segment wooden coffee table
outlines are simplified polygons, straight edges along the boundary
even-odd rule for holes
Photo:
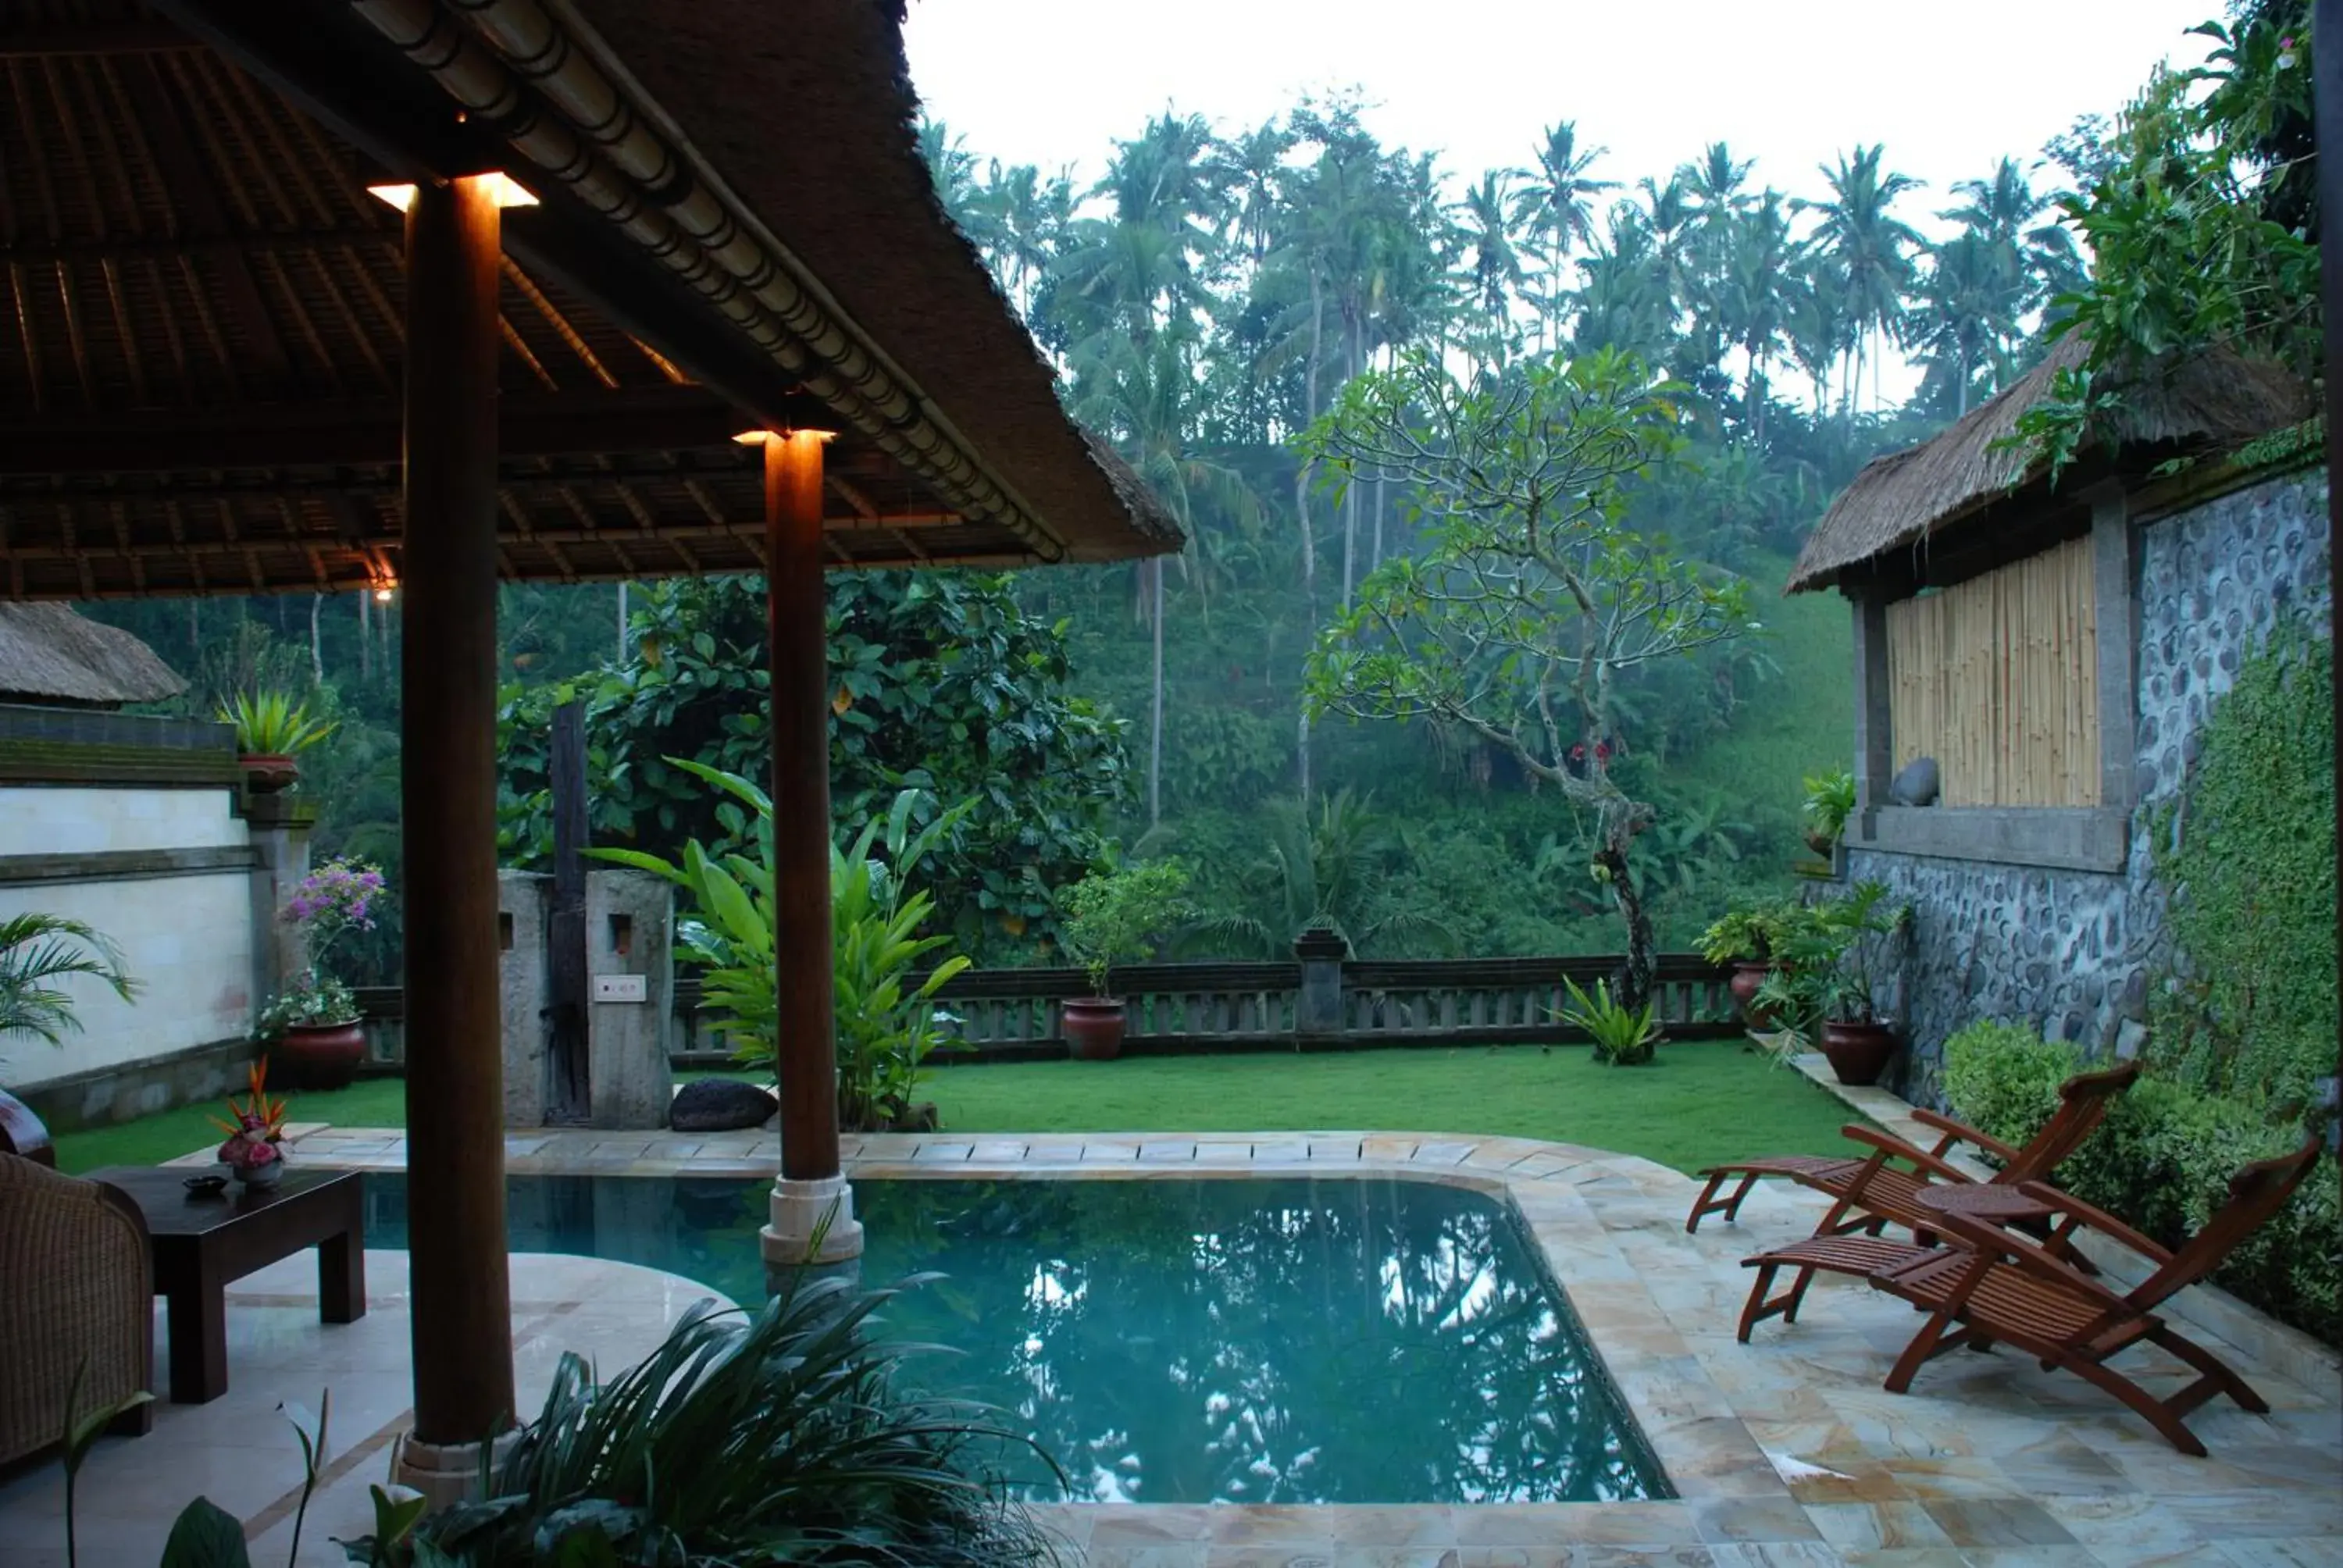
[[[363,1181],[358,1171],[291,1170],[272,1191],[229,1188],[215,1197],[190,1194],[184,1182],[201,1169],[122,1167],[92,1171],[88,1179],[114,1187],[136,1203],[148,1228],[156,1292],[167,1301],[170,1397],[175,1402],[201,1403],[218,1397],[227,1387],[224,1291],[226,1283],[309,1247],[317,1249],[320,1320],[334,1323],[351,1322],[366,1313]]]

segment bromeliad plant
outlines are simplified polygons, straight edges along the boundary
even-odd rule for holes
[[[249,1069],[247,1099],[240,1106],[233,1095],[226,1101],[232,1121],[211,1116],[211,1121],[229,1135],[217,1150],[216,1159],[241,1172],[251,1172],[285,1161],[282,1139],[287,1115],[287,1102],[266,1094],[266,1058],[256,1060]]]
[[[914,966],[951,943],[949,937],[916,934],[934,909],[930,895],[909,887],[909,876],[974,807],[969,801],[944,811],[915,832],[910,822],[926,792],[900,791],[886,819],[869,823],[847,849],[831,849],[835,1015],[840,1123],[861,1131],[888,1128],[908,1117],[923,1062],[948,1037],[936,1017],[935,993],[970,963],[963,955],[947,956],[922,972]],[[596,858],[659,875],[689,894],[694,910],[677,933],[688,951],[706,967],[702,1002],[744,1065],[769,1067],[775,1062],[778,1013],[771,806],[765,793],[745,778],[687,759],[668,760],[729,796],[717,813],[733,839],[757,842],[761,856],[712,855],[698,841],[687,842],[680,865],[639,850],[594,849]]]
[[[367,862],[338,857],[317,868],[297,883],[281,913],[283,922],[302,935],[308,960],[307,969],[261,1011],[258,1029],[265,1039],[281,1036],[287,1028],[333,1028],[357,1021],[361,1015],[351,989],[325,968],[324,960],[335,943],[350,930],[373,929],[376,907],[386,892],[386,882],[378,869]]]
[[[283,691],[238,692],[218,709],[218,719],[234,727],[238,752],[249,756],[291,758],[326,739],[337,727],[333,721],[311,715],[306,703]]]
[[[1561,1011],[1562,1021],[1588,1032],[1596,1062],[1612,1065],[1642,1065],[1653,1062],[1663,1032],[1655,1020],[1654,1006],[1648,1002],[1637,1009],[1628,1009],[1614,999],[1608,981],[1599,980],[1592,998],[1573,980],[1564,980],[1570,1001]]]

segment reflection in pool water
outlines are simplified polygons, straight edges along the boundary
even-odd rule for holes
[[[867,1226],[866,1283],[940,1272],[888,1306],[883,1320],[900,1337],[959,1352],[919,1358],[910,1373],[930,1389],[992,1404],[1063,1465],[1071,1496],[1105,1502],[1306,1503],[1615,1500],[1674,1495],[1509,1207],[1480,1193],[1408,1181],[1348,1180],[869,1181],[857,1183],[857,1207]],[[697,1279],[744,1302],[764,1294],[756,1236],[768,1184],[709,1179],[512,1177],[509,1232],[515,1250],[578,1253],[642,1264]],[[407,1231],[403,1178],[369,1175],[368,1243],[403,1247]],[[1067,1495],[1030,1455],[1019,1473],[1030,1496]]]

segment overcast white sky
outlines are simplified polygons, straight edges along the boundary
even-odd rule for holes
[[[1950,181],[1982,175],[2003,152],[2027,157],[2081,113],[2117,108],[2161,58],[2201,61],[2204,43],[2184,30],[2222,9],[2221,0],[1966,0],[1950,6],[1904,0],[1436,0],[1404,6],[1387,0],[913,0],[905,31],[914,82],[929,107],[981,156],[1096,173],[1111,137],[1131,136],[1166,105],[1203,114],[1223,130],[1258,124],[1307,92],[1357,85],[1373,106],[1368,123],[1387,143],[1439,149],[1451,174],[1527,163],[1544,124],[1573,117],[1584,143],[1612,149],[1600,172],[1624,181],[1664,173],[1719,137],[1759,162],[1755,176],[1795,194],[1818,194],[1815,166],[1858,142],[1885,142],[1891,166],[1930,184],[1914,216],[1935,210]]]

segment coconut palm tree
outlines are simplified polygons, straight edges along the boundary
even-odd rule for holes
[[[1508,334],[1512,301],[1525,286],[1526,276],[1509,214],[1515,196],[1512,187],[1516,171],[1490,169],[1449,210],[1459,222],[1471,302],[1492,324],[1495,340],[1501,344]]]
[[[1594,220],[1589,198],[1616,187],[1618,182],[1590,177],[1594,163],[1607,153],[1607,147],[1579,148],[1574,121],[1562,120],[1545,128],[1542,142],[1534,148],[1536,166],[1525,174],[1530,184],[1514,196],[1514,222],[1533,236],[1543,237],[1546,248],[1545,291],[1541,317],[1541,349],[1559,344],[1562,310],[1568,293],[1564,263],[1573,247],[1594,239]]]
[[[1825,201],[1803,204],[1821,214],[1814,236],[1830,256],[1836,276],[1845,279],[1845,308],[1855,335],[1858,386],[1864,361],[1873,367],[1875,410],[1879,403],[1878,364],[1886,340],[1896,332],[1914,271],[1913,255],[1926,247],[1918,232],[1892,215],[1898,198],[1921,187],[1922,181],[1883,168],[1884,145],[1875,144],[1839,156],[1835,167],[1821,166],[1833,195]],[[1866,351],[1862,339],[1866,331],[1872,339]]]
[[[1745,417],[1750,421],[1753,438],[1762,444],[1765,438],[1765,407],[1768,396],[1766,365],[1783,343],[1791,301],[1783,283],[1794,246],[1781,194],[1769,188],[1731,221],[1722,267],[1715,284],[1714,301],[1721,334],[1748,357],[1744,387]]]
[[[2082,286],[2084,270],[2073,231],[2058,219],[2056,204],[2048,195],[2037,194],[2014,158],[2004,156],[1986,178],[1957,181],[1951,188],[1963,201],[1937,216],[1957,222],[1992,248],[1995,263],[2020,282],[2022,293],[2018,314],[2042,307],[2052,297]]]
[[[1971,229],[1931,249],[1929,265],[1919,285],[1919,300],[1908,322],[1907,341],[1928,359],[1936,378],[1949,379],[1956,390],[1956,413],[1966,413],[1978,368],[1989,368],[1997,385],[2009,370],[2006,346],[2020,336],[2018,318],[2026,294],[2024,277],[2012,267],[2008,255],[1984,235]]]
[[[0,1038],[20,1033],[33,1035],[51,1044],[60,1044],[65,1034],[80,1030],[74,994],[56,983],[77,976],[96,979],[126,1002],[134,998],[137,985],[126,971],[122,953],[113,942],[82,920],[29,911],[0,920]]]

